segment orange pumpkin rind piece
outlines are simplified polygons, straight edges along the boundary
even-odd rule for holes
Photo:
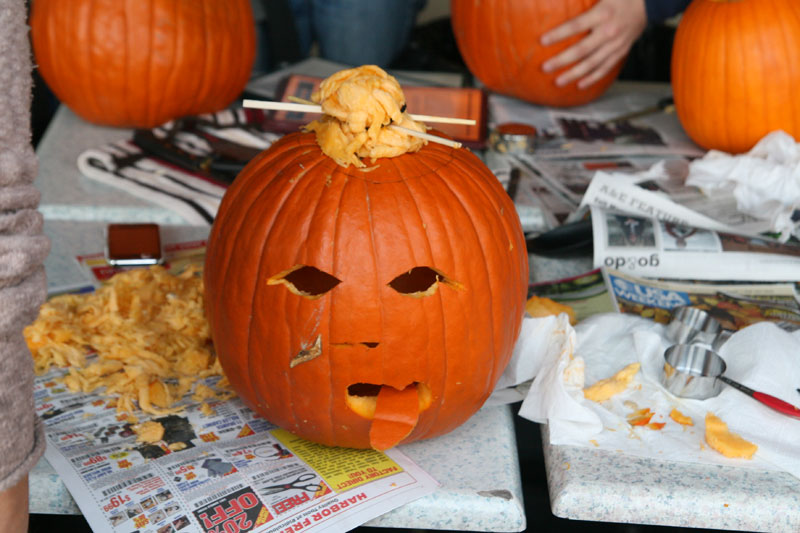
[[[708,412],[705,418],[705,440],[711,448],[727,457],[750,459],[757,450],[759,446],[744,439],[738,435],[730,432],[726,423],[712,413]]]
[[[591,386],[584,389],[584,396],[588,399],[599,403],[605,401],[622,392],[626,389],[640,368],[640,363],[636,362],[628,365],[611,377],[600,380]]]
[[[549,298],[534,295],[525,303],[525,309],[528,314],[535,318],[557,315],[563,312],[567,314],[571,326],[577,323],[575,312],[571,306],[557,302]]]
[[[418,421],[419,415],[419,400],[417,388],[413,385],[400,390],[387,386],[382,386],[376,400],[375,411],[369,434],[371,447],[376,450],[383,451],[395,446],[412,432]]]
[[[669,415],[672,420],[682,425],[689,426],[693,426],[694,424],[692,418],[684,414],[677,410],[677,408],[673,408]]]
[[[633,412],[627,416],[628,423],[632,426],[646,426],[651,420],[655,413],[648,408],[644,408]]]

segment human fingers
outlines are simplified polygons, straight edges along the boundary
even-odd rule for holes
[[[577,85],[579,89],[586,89],[601,79],[614,69],[620,61],[624,59],[629,49],[630,48],[624,44],[611,52],[597,67],[586,76],[578,81]]]
[[[543,46],[547,46],[558,42],[574,35],[580,34],[593,28],[604,21],[607,17],[607,11],[594,7],[547,32],[541,36],[540,41]]]
[[[547,60],[542,66],[543,72],[552,72],[577,62],[582,62],[593,55],[599,48],[603,46],[606,36],[604,32],[593,31],[584,38],[552,58]]]
[[[602,44],[583,60],[579,62],[558,77],[555,82],[557,86],[563,86],[594,73],[599,68],[606,65],[607,61],[610,57],[616,59],[620,57],[619,50],[625,50],[625,41],[621,39],[617,39]],[[613,64],[601,73],[598,79],[611,69]]]

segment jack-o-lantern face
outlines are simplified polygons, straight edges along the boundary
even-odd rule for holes
[[[379,160],[371,171],[340,167],[320,152],[312,135],[293,133],[249,164],[226,194],[209,241],[205,274],[207,307],[215,346],[229,380],[245,402],[267,419],[305,438],[330,445],[383,448],[448,432],[470,417],[485,401],[509,359],[521,322],[528,277],[524,239],[513,205],[491,172],[470,152],[434,145],[414,154]]]

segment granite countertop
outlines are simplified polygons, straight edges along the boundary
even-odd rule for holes
[[[579,520],[665,525],[683,527],[769,532],[795,532],[800,530],[800,480],[787,473],[721,466],[647,459],[604,450],[549,444],[549,434],[544,426],[542,436],[552,509],[555,516]]]
[[[128,129],[94,126],[81,119],[65,106],[60,105],[37,149],[39,160],[38,173],[34,183],[41,193],[39,209],[47,220],[64,220],[118,222],[151,222],[176,225],[185,224],[185,220],[173,211],[145,201],[112,187],[83,176],[77,168],[77,157],[87,149],[96,148],[112,142],[132,138],[132,131]]]
[[[442,484],[435,492],[370,521],[366,525],[383,527],[491,531],[523,531],[526,525],[513,417],[508,405],[482,408],[463,425],[447,435],[399,447],[409,457]],[[84,286],[91,282],[88,274],[82,270],[75,258],[79,254],[102,252],[105,223],[67,220],[46,220],[45,232],[51,239],[53,249],[45,262],[49,289]],[[81,513],[59,476],[46,460],[42,458],[30,475],[30,511],[34,513],[57,514],[76,514]],[[185,226],[162,226],[162,238],[165,243],[182,242],[205,238],[209,228]]]

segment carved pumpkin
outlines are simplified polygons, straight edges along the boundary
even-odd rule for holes
[[[225,195],[209,239],[205,272],[207,310],[215,347],[228,378],[246,404],[272,422],[304,438],[330,445],[378,449],[439,435],[454,429],[480,408],[506,366],[521,326],[529,274],[524,238],[514,206],[492,173],[469,151],[430,143],[415,153],[379,159],[370,168],[342,167],[321,151],[313,133],[293,133],[281,139],[244,168]]]
[[[674,40],[671,75],[676,110],[680,121],[688,135],[701,147],[735,153],[747,152],[765,135],[775,130],[783,130],[800,140],[800,68],[797,61],[800,48],[800,4],[795,0],[695,0],[684,12]]]
[[[543,63],[583,37],[579,35],[549,46],[541,46],[540,39],[543,34],[592,7],[598,0],[492,0],[451,0],[451,21],[459,51],[470,72],[492,90],[537,104],[561,107],[581,105],[598,98],[616,78],[622,66],[622,61],[598,82],[584,89],[577,88],[577,80],[561,88],[555,84],[556,78],[568,68],[548,73],[541,71]]]
[[[74,112],[89,122],[106,125],[132,127],[152,127],[182,116],[218,111],[237,98],[249,79],[255,54],[255,28],[249,0],[36,0],[32,2],[31,35],[35,59],[42,76],[56,96]]]

